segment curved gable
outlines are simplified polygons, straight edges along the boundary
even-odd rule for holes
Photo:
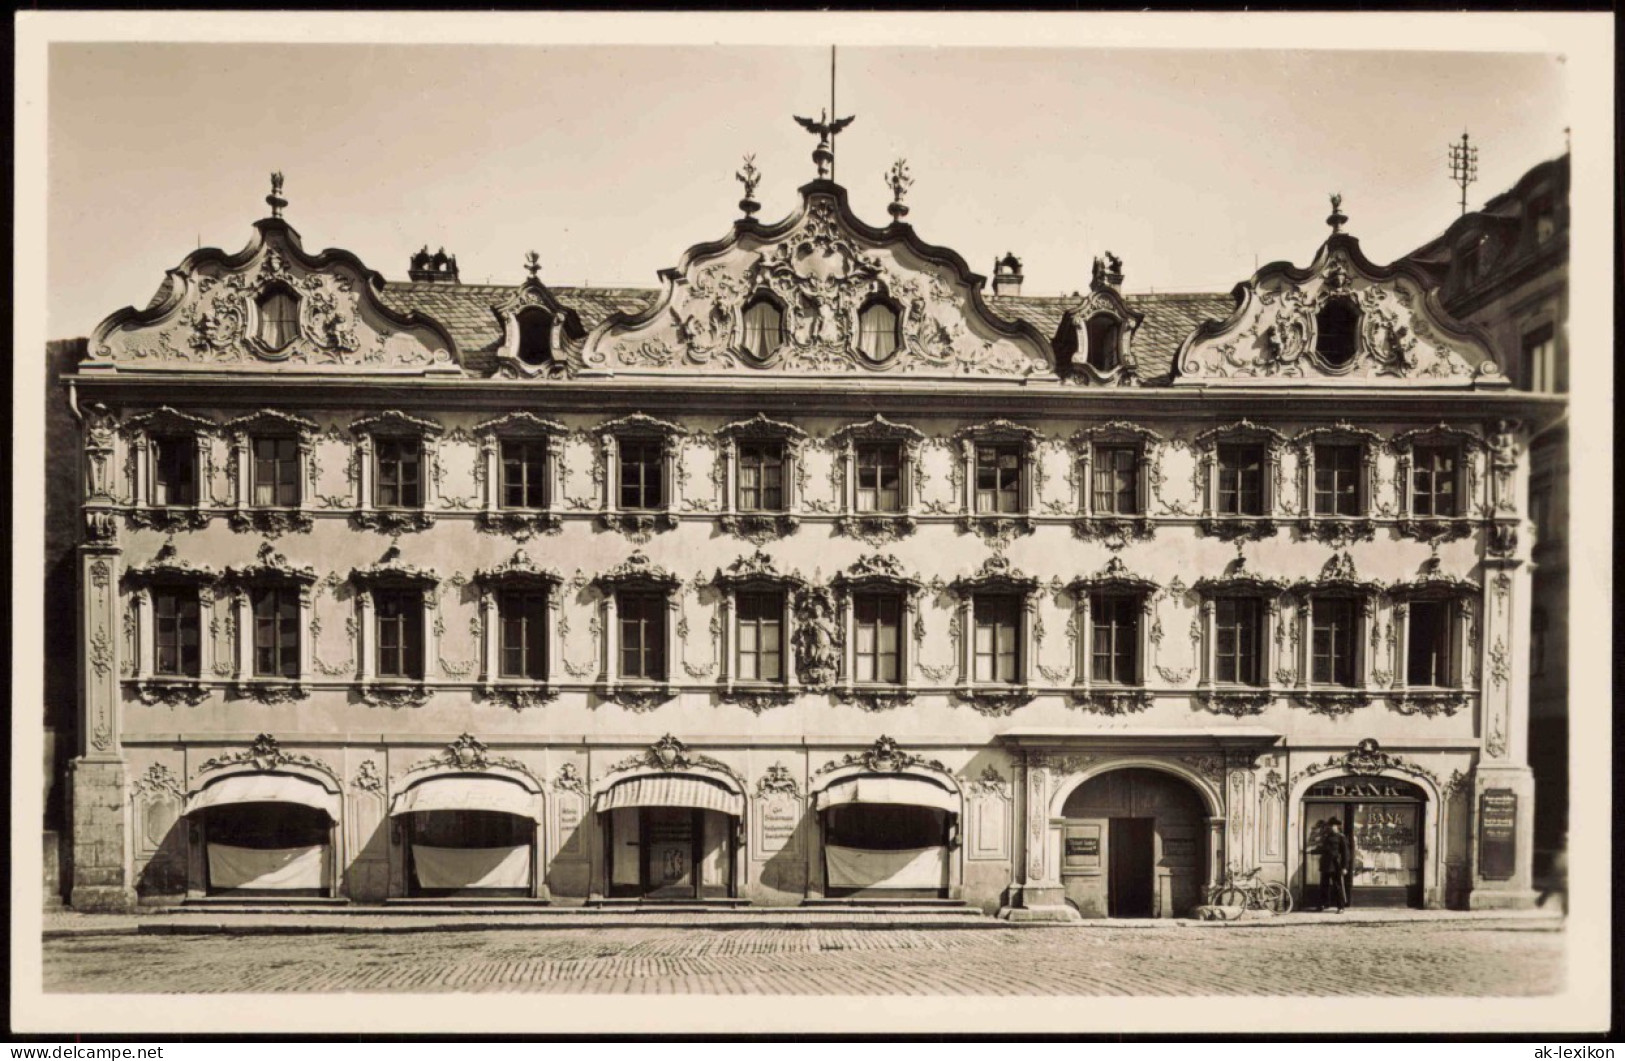
[[[802,187],[802,209],[776,226],[741,220],[725,240],[690,248],[675,269],[664,272],[665,288],[658,302],[640,315],[613,314],[589,335],[579,355],[585,369],[618,373],[849,374],[853,371],[931,376],[1054,377],[1049,344],[1030,324],[1006,321],[992,313],[981,295],[983,280],[953,251],[925,244],[901,221],[882,229],[867,226],[851,213],[843,187],[822,179]],[[748,342],[746,310],[763,301],[779,313],[783,330],[769,342]],[[884,353],[865,352],[859,315],[878,303],[891,312],[876,315],[892,331]]]

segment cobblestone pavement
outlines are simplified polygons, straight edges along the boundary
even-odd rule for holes
[[[96,936],[48,939],[44,946],[44,987],[51,992],[480,992],[867,995],[1338,995],[1527,996],[1560,991],[1564,935],[1548,925],[1464,924],[1312,925],[1243,932],[1190,927],[1156,931],[1088,926],[958,929],[743,928],[730,930],[618,926],[599,929],[299,936]]]

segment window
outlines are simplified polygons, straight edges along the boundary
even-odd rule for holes
[[[1137,664],[1141,600],[1130,596],[1095,593],[1090,598],[1090,616],[1092,632],[1091,659],[1091,676],[1094,681],[1106,683],[1133,684],[1138,681]]]
[[[900,679],[901,614],[902,610],[900,598],[894,594],[862,594],[853,599],[855,643],[854,660],[856,681],[860,683],[897,683]]]
[[[1457,515],[1457,500],[1456,496],[1458,453],[1453,446],[1419,446],[1414,449],[1412,479],[1412,514],[1419,517],[1452,517]]]
[[[1022,449],[1016,445],[979,445],[976,449],[976,511],[980,513],[1017,513],[1022,511]]]
[[[200,675],[200,648],[201,638],[199,600],[195,589],[156,589],[153,594],[154,622],[154,670],[157,675],[195,677]]]
[[[377,675],[383,678],[422,680],[424,673],[422,594],[417,590],[382,590],[374,592],[377,632]]]
[[[1559,391],[1557,376],[1557,352],[1554,328],[1549,323],[1525,335],[1522,341],[1527,388],[1538,393],[1555,393]]]
[[[501,446],[502,503],[504,508],[519,509],[545,509],[548,504],[547,475],[547,443],[543,440],[507,440]]]
[[[781,593],[759,592],[742,592],[736,598],[737,660],[737,679],[741,681],[777,682],[783,680],[783,637],[784,597]]]
[[[1548,617],[1545,608],[1534,608],[1531,614],[1531,636],[1530,651],[1531,675],[1537,677],[1545,675],[1548,646]]]
[[[1351,364],[1358,351],[1360,311],[1350,299],[1334,298],[1326,303],[1318,312],[1316,318],[1316,352],[1329,366],[1342,367]]]
[[[152,439],[152,504],[156,506],[188,506],[197,504],[197,445],[193,437],[159,436]]]
[[[1139,449],[1133,446],[1096,446],[1093,455],[1092,511],[1096,514],[1109,515],[1134,515],[1140,512],[1138,481]]]
[[[745,308],[743,316],[743,346],[752,354],[760,359],[768,358],[783,342],[783,313],[771,299],[763,297],[752,302]]]
[[[1540,245],[1546,243],[1556,233],[1556,219],[1551,196],[1543,194],[1532,200],[1528,209],[1529,215],[1533,220],[1533,230],[1535,242]]]
[[[1454,603],[1447,601],[1412,601],[1409,606],[1407,626],[1407,658],[1406,683],[1412,686],[1449,686],[1455,683],[1453,648],[1451,630],[1455,610]]]
[[[779,511],[783,509],[784,448],[780,441],[739,441],[737,450],[738,505],[739,511]]]
[[[552,318],[546,311],[533,307],[520,311],[516,318],[519,345],[518,356],[525,364],[540,365],[551,360]]]
[[[974,603],[974,646],[973,650],[974,680],[980,683],[1018,684],[1020,680],[1020,625],[1023,604],[1018,597],[998,596],[978,596]]]
[[[286,587],[261,587],[253,591],[251,602],[254,622],[254,674],[258,677],[298,678],[300,673],[300,658],[299,643],[301,626],[300,591]]]
[[[901,510],[902,461],[900,447],[894,444],[864,444],[857,448],[855,457],[857,477],[856,508],[858,512],[896,512]]]
[[[1260,635],[1262,612],[1261,601],[1249,598],[1221,598],[1215,602],[1214,612],[1215,634],[1215,680],[1220,683],[1247,685],[1260,685],[1260,651],[1263,639]]]
[[[620,676],[624,679],[663,681],[666,676],[665,653],[665,626],[667,606],[664,594],[624,592],[617,596],[617,608],[620,630],[621,663]]]
[[[882,361],[892,356],[899,347],[899,316],[894,307],[885,301],[876,300],[868,304],[859,313],[859,348],[865,356],[874,361]]]
[[[297,439],[283,437],[254,438],[253,493],[254,505],[261,507],[296,507],[300,502],[300,457]]]
[[[506,591],[498,595],[498,612],[501,622],[499,677],[539,680],[547,679],[546,654],[546,624],[548,600],[545,591]]]
[[[1318,598],[1311,601],[1311,679],[1313,683],[1353,687],[1357,684],[1356,652],[1359,642],[1357,635],[1357,602],[1347,598]]]
[[[299,335],[298,311],[299,299],[291,290],[278,286],[262,296],[258,302],[258,338],[263,345],[273,351],[280,350],[294,341]]]
[[[422,467],[422,447],[417,440],[384,438],[376,441],[376,465],[377,471],[376,506],[390,508],[416,508],[422,505],[421,475]]]
[[[1361,496],[1362,454],[1359,445],[1343,444],[1322,444],[1314,446],[1314,488],[1313,511],[1315,515],[1330,516],[1361,516]]]
[[[1263,484],[1264,480],[1264,449],[1259,444],[1220,444],[1218,448],[1218,513],[1222,515],[1243,516],[1264,516]]]
[[[1086,321],[1087,361],[1090,366],[1105,373],[1119,366],[1120,323],[1113,317],[1106,314],[1096,314]]]
[[[627,510],[658,509],[664,505],[663,480],[663,444],[658,440],[643,440],[621,439],[618,444],[620,479],[620,507]]]

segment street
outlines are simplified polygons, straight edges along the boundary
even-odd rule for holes
[[[175,993],[300,992],[477,992],[864,995],[1081,995],[1530,996],[1561,989],[1564,934],[1548,925],[1413,922],[1252,928],[1087,926],[907,929],[626,927],[254,936],[112,935],[46,939],[44,946],[44,987],[47,992]]]

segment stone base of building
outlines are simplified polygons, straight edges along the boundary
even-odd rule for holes
[[[1476,888],[1470,895],[1468,907],[1471,910],[1518,910],[1535,909],[1539,893],[1533,890],[1495,890]]]
[[[133,889],[116,886],[87,885],[74,887],[70,900],[71,909],[81,913],[133,913],[137,907],[137,896]]]
[[[72,808],[72,850],[70,906],[81,912],[126,912],[134,910],[137,901],[125,864],[125,764],[120,761],[96,761],[80,759],[73,761],[70,775]]]
[[[996,916],[1000,919],[1018,923],[1027,922],[1077,922],[1082,920],[1079,912],[1066,904],[1059,905],[1044,905],[1024,907],[1004,907],[999,910]]]

